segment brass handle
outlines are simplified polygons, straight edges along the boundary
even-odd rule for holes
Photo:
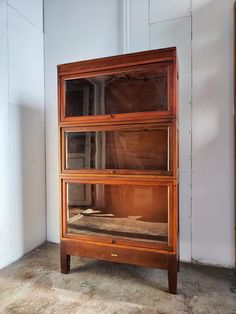
[[[119,254],[111,253],[112,258],[113,257],[117,257],[118,255]]]

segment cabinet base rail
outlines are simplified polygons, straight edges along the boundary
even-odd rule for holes
[[[168,278],[169,292],[176,295],[177,289],[177,273],[179,269],[179,262],[178,257],[176,253],[168,252],[159,252],[152,249],[140,248],[121,245],[116,245],[104,243],[67,240],[61,240],[60,252],[61,264],[61,273],[66,274],[70,273],[70,264],[71,256],[78,256],[102,260],[120,263],[124,263],[129,264],[140,266],[149,267],[168,270]]]

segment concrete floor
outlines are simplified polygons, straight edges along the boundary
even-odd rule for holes
[[[181,264],[178,280],[178,295],[174,296],[166,292],[167,286],[167,271],[118,264],[75,257],[72,258],[72,269],[70,274],[66,275],[60,274],[59,263],[59,245],[46,243],[41,247],[31,252],[15,263],[0,272],[0,313],[41,313],[45,314],[50,313],[78,313],[83,314],[106,313],[111,314],[128,313],[132,314],[144,313],[148,314],[181,313],[191,313],[221,314],[236,313],[236,294],[230,293],[230,288],[236,278],[232,270],[187,264]]]

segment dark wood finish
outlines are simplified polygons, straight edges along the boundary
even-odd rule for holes
[[[176,294],[177,290],[177,279],[178,265],[178,261],[175,256],[171,256],[168,261],[168,276],[169,292],[173,294]]]
[[[176,293],[177,287],[177,275],[179,256],[178,221],[178,115],[177,88],[177,65],[175,48],[163,49],[72,63],[58,66],[58,101],[60,180],[61,260],[61,273],[70,272],[70,256],[74,255],[110,261],[164,269],[168,270],[169,292]],[[65,132],[83,132],[86,141],[70,152],[79,158],[85,158],[88,166],[77,169],[66,169],[66,151]],[[97,152],[98,137],[90,132],[106,132],[106,140],[100,147],[106,160],[100,168],[93,163],[99,159]],[[103,82],[108,77],[112,79],[104,92],[96,90],[88,94],[90,87],[85,80]],[[76,90],[78,81],[70,83],[71,94],[66,98],[65,93],[65,81],[73,79],[82,81],[81,89]],[[103,100],[111,109],[104,109],[98,114],[91,107],[91,99],[100,105]],[[142,143],[136,142],[137,130],[154,130],[158,128],[163,131],[144,134]],[[89,207],[95,208],[102,215],[110,214],[112,218],[100,218],[96,215],[86,216],[85,209],[94,210]],[[142,76],[142,70],[152,78],[157,74],[156,69],[159,69],[156,83],[146,87],[145,82],[148,78]],[[132,165],[132,155],[125,157],[124,142],[135,156]],[[157,83],[156,109],[150,103],[155,96],[152,90]],[[70,108],[65,107],[68,100],[73,104],[80,103],[82,107],[75,111],[72,104]],[[68,184],[74,184],[78,186],[75,198],[71,198],[74,192],[70,189]],[[135,76],[137,81],[125,85],[125,81]],[[118,113],[106,114],[115,107]],[[91,148],[96,150],[96,158],[91,153]],[[151,146],[155,137],[156,148]],[[140,88],[137,94],[138,99],[135,99],[135,91]],[[166,159],[168,159],[168,167],[166,168]],[[86,107],[83,102],[87,102]],[[114,77],[117,81],[113,82]]]
[[[61,242],[62,251],[66,252],[70,255],[78,255],[82,257],[94,258],[95,259],[106,260],[114,262],[130,264],[141,266],[157,268],[164,269],[169,269],[173,263],[172,259],[174,260],[175,256],[172,252],[158,251],[151,249],[145,248],[141,248],[123,245],[111,244],[104,243],[79,240],[63,239]]]
[[[70,271],[70,264],[71,256],[67,254],[67,251],[63,248],[65,247],[61,246],[60,251],[61,270],[61,273],[66,274],[68,274]]]
[[[70,63],[58,65],[58,72],[59,76],[65,76],[72,77],[73,75],[77,77],[78,74],[95,72],[101,70],[105,70],[110,74],[112,70],[121,68],[127,66],[134,66],[155,63],[171,61],[176,57],[176,47],[171,47],[157,50],[152,50],[135,53],[126,54],[108,57]]]

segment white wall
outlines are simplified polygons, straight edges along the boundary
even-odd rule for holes
[[[185,0],[176,6],[173,1],[150,1],[150,48],[154,49],[172,46],[176,46],[177,48],[179,67],[179,134],[180,156],[180,196],[180,241],[181,245],[180,249],[180,253],[181,260],[191,261],[191,164],[191,89],[191,10],[190,1]]]
[[[229,265],[233,265],[234,255],[233,247],[234,243],[234,215],[233,210],[234,204],[233,195],[234,191],[233,176],[233,158],[234,154],[233,145],[233,31],[233,0],[193,0],[193,42],[192,46],[193,52],[193,184],[192,197],[193,201],[192,216],[192,258],[204,263]]]
[[[1,37],[0,54],[0,126],[1,130],[0,145],[1,150],[0,157],[0,181],[1,199],[0,222],[0,269],[5,266],[46,240],[45,179],[45,152],[44,129],[44,99],[43,24],[43,5],[42,0],[33,1],[27,0],[0,0],[0,33]]]
[[[132,51],[144,50],[176,45],[178,50],[180,69],[180,221],[181,259],[188,261],[194,260],[206,263],[232,266],[234,262],[233,197],[233,88],[232,30],[233,0],[183,0],[179,1],[169,0],[104,0],[100,1],[92,0],[87,1],[79,0],[45,0],[45,64],[47,123],[47,198],[48,222],[47,227],[48,241],[59,242],[58,184],[57,107],[56,64],[86,59]]]
[[[120,38],[123,34],[120,31],[121,15],[120,0],[72,0],[68,1],[60,0],[47,0],[44,5],[45,37],[45,90],[46,112],[46,160],[47,182],[47,237],[49,241],[55,242],[59,242],[59,228],[58,163],[57,100],[57,64],[112,55],[121,53],[122,46]]]
[[[57,115],[57,99],[56,64],[142,50],[176,45],[178,49],[180,68],[180,220],[181,259],[189,261],[193,260],[205,263],[232,266],[234,262],[234,231],[233,186],[233,0],[182,0],[178,2],[171,0],[68,0],[45,0],[45,74],[47,166],[47,237],[49,241],[59,242]],[[0,0],[0,100],[1,149],[0,160],[0,179],[1,199],[0,222],[0,269],[44,241],[46,237],[45,186],[44,97],[43,42],[43,0]]]

